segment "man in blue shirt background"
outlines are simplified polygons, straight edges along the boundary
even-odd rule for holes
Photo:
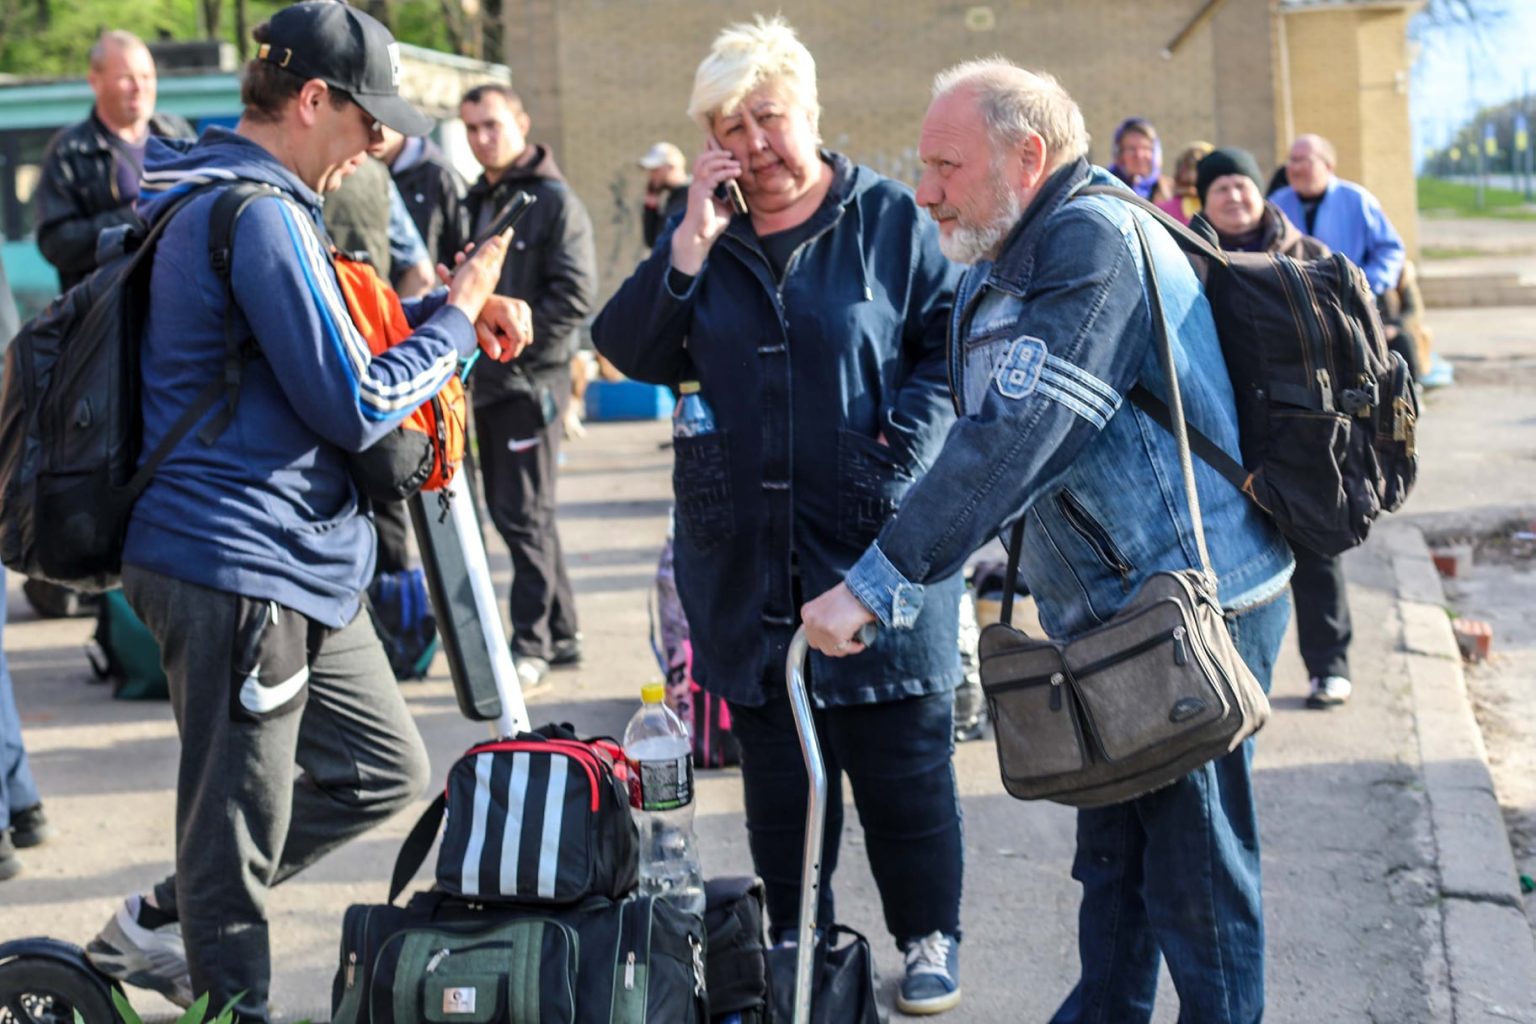
[[[1336,177],[1336,152],[1329,140],[1314,134],[1302,134],[1291,144],[1286,166],[1287,187],[1279,189],[1269,198],[1302,230],[1362,267],[1374,293],[1378,296],[1397,285],[1406,258],[1403,242],[1374,195],[1359,185]]]

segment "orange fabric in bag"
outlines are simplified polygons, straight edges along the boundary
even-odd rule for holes
[[[412,332],[398,295],[379,276],[370,264],[352,259],[333,250],[332,257],[342,292],[355,325],[376,356],[409,337]],[[424,433],[432,443],[434,462],[431,472],[420,490],[429,491],[442,489],[451,481],[464,456],[467,430],[467,398],[460,376],[455,372],[435,396],[401,421],[400,428]]]

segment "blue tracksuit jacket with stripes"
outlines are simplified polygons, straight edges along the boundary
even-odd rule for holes
[[[245,362],[234,420],[211,445],[190,432],[163,464],[132,511],[124,562],[197,584],[282,604],[332,627],[350,621],[373,570],[377,539],[347,473],[346,453],[365,449],[438,390],[476,345],[473,327],[461,311],[444,305],[445,290],[405,306],[416,333],[383,355],[374,356],[351,322],[327,253],[320,198],[262,147],[227,130],[210,127],[194,144],[150,141],[139,211],[151,223],[185,189],[220,177],[250,179],[275,186],[283,195],[255,200],[238,221],[232,248],[231,284],[239,332],[254,339],[259,354]],[[156,253],[142,355],[144,451],[150,452],[201,388],[224,371],[226,286],[211,266],[207,247],[213,190],[175,214]]]

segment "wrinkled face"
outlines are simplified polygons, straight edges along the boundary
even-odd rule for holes
[[[992,256],[1022,215],[1023,199],[1006,178],[977,105],[969,94],[958,90],[935,99],[924,120],[918,150],[923,169],[915,200],[926,208],[939,225],[941,248],[948,259],[971,264]]]
[[[1229,174],[1215,179],[1208,188],[1203,213],[1218,230],[1225,235],[1241,235],[1253,230],[1261,221],[1264,210],[1264,199],[1254,181],[1245,174]]]
[[[1154,165],[1155,145],[1152,139],[1144,133],[1133,130],[1126,130],[1122,135],[1116,157],[1118,165],[1139,180],[1152,175]]]
[[[814,116],[782,81],[770,78],[745,97],[737,109],[728,114],[717,113],[711,118],[714,138],[743,166],[738,182],[751,208],[767,212],[783,209],[809,192],[820,180],[823,165],[820,159]]]
[[[1332,170],[1324,156],[1309,139],[1302,139],[1294,143],[1289,153],[1286,168],[1287,180],[1294,191],[1304,198],[1312,198],[1324,192],[1332,176]]]
[[[471,150],[478,163],[488,171],[498,174],[510,166],[527,148],[527,134],[531,123],[527,114],[498,93],[487,93],[477,102],[461,103],[460,114]]]
[[[107,42],[100,68],[90,70],[87,77],[96,99],[97,110],[109,127],[118,128],[145,125],[154,112],[157,90],[156,68],[146,47]]]

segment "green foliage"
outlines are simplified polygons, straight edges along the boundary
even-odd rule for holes
[[[1536,205],[1529,204],[1519,192],[1489,187],[1484,189],[1484,207],[1480,210],[1476,204],[1476,186],[1432,177],[1419,177],[1418,182],[1418,207],[1423,213],[1453,216],[1529,220],[1536,220]]]
[[[186,41],[207,38],[205,7],[217,11],[218,37],[235,43],[235,0],[5,0],[0,0],[0,72],[29,78],[83,77],[87,69],[87,53],[97,35],[105,29],[126,29],[151,42],[161,39]],[[382,9],[400,41],[441,50],[451,49],[441,0],[387,0]],[[247,20],[252,27],[288,4],[286,0],[247,0]]]

